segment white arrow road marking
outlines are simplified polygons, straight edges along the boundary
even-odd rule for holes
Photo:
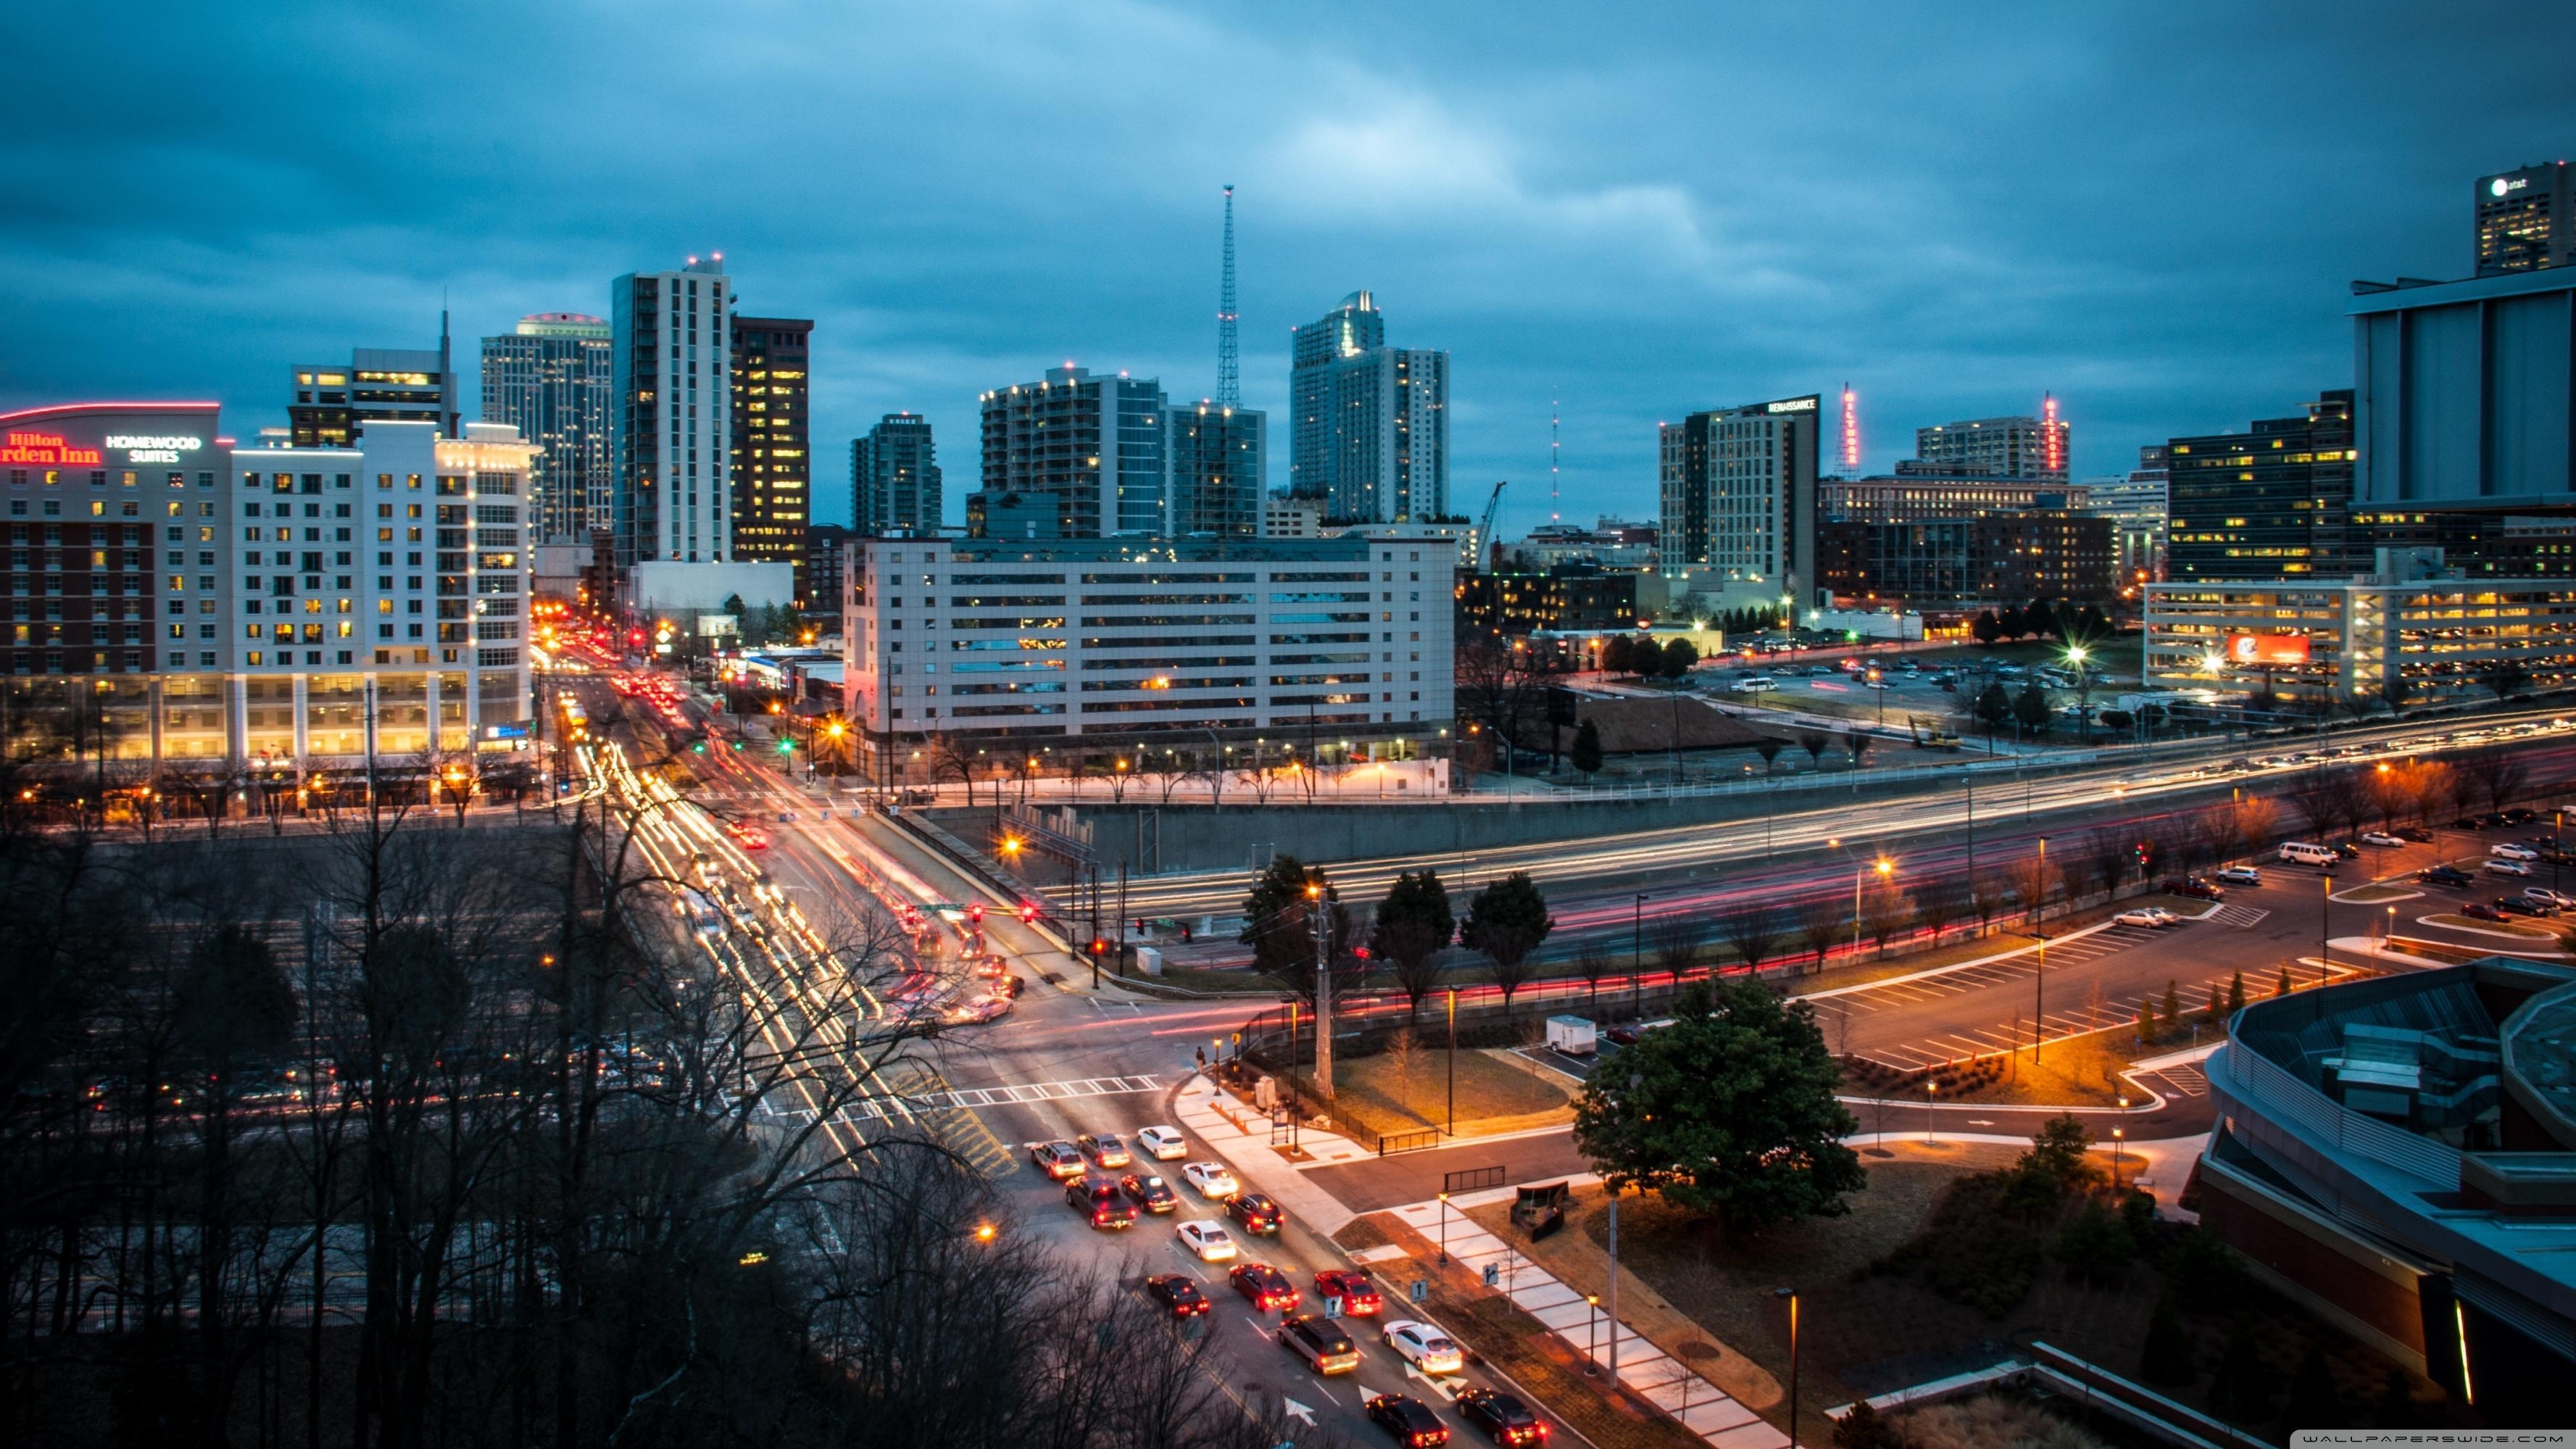
[[[1317,1423],[1311,1408],[1292,1399],[1283,1399],[1283,1410],[1291,1416],[1300,1419],[1310,1427]]]

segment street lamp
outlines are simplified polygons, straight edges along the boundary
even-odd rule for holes
[[[1449,1193],[1443,1190],[1437,1197],[1439,1248],[1439,1263],[1445,1265],[1448,1261],[1445,1248],[1446,1221],[1448,1214]]]
[[[1644,893],[1636,893],[1633,899],[1632,930],[1632,1018],[1642,1023],[1642,904],[1649,897]]]
[[[1775,1297],[1786,1302],[1788,1314],[1790,1371],[1789,1398],[1789,1429],[1790,1449],[1796,1449],[1798,1430],[1798,1365],[1799,1305],[1797,1291],[1789,1286],[1775,1289]]]
[[[1600,1300],[1598,1294],[1587,1294],[1587,1350],[1585,1372],[1586,1376],[1597,1376],[1599,1371],[1598,1360],[1598,1322],[1597,1311]]]
[[[2048,885],[2046,858],[2047,836],[2037,837],[2038,863],[2034,873],[2034,887],[2039,899],[2034,906],[2035,923],[2038,934],[2037,958],[2034,973],[2034,1067],[2041,1063],[2045,1034],[2044,986],[2046,943],[2044,915]]]
[[[1934,1115],[1934,1101],[1937,1090],[1937,1082],[1927,1079],[1925,1086],[1927,1097],[1927,1134],[1926,1138],[1927,1146],[1935,1141]]]

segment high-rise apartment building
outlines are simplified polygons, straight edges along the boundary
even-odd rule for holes
[[[2012,416],[1960,421],[1917,429],[1917,459],[1930,471],[1949,471],[1981,477],[2038,479],[2063,483],[2069,478],[2070,425],[2055,416],[2053,403],[2045,416]]]
[[[1169,452],[1172,489],[1172,532],[1176,535],[1212,534],[1251,537],[1260,535],[1266,417],[1261,411],[1221,407],[1209,401],[1169,407]]]
[[[985,517],[1032,508],[1054,514],[1055,537],[1074,539],[1121,534],[1163,535],[1171,530],[1166,399],[1158,381],[1125,376],[1093,377],[1086,369],[1069,364],[1048,370],[1039,382],[996,390],[982,395],[982,488]]]
[[[942,472],[936,461],[934,433],[928,418],[908,412],[886,414],[867,434],[852,441],[852,526],[859,534],[878,535],[892,530],[935,531],[944,519]]]
[[[482,420],[511,425],[537,449],[529,505],[533,538],[587,544],[590,532],[613,527],[612,383],[614,350],[610,325],[604,319],[579,313],[551,312],[522,317],[511,333],[481,339]]]
[[[2571,183],[2571,164],[2561,161],[2479,178],[2474,195],[2476,275],[2481,277],[2576,264],[2576,184]]]
[[[368,421],[412,420],[433,422],[445,436],[457,436],[462,421],[444,319],[437,349],[356,348],[348,364],[297,364],[292,368],[294,384],[289,411],[291,441],[298,447],[347,446],[361,436]]]
[[[731,557],[731,296],[720,253],[707,259],[691,258],[682,270],[621,275],[612,285],[613,383],[617,424],[615,497],[618,562],[622,570],[645,561],[720,562]]]
[[[809,367],[811,320],[737,316],[732,319],[732,556],[741,561],[788,562],[794,569],[799,605],[812,598],[806,566],[811,509]]]
[[[1364,289],[1319,320],[1295,330],[1292,348],[1291,404],[1293,417],[1290,494],[1323,502],[1331,518],[1360,523],[1418,522],[1447,516],[1449,354],[1441,350],[1391,348],[1384,342],[1384,318]]]
[[[2139,449],[2139,466],[2126,475],[2089,480],[2080,486],[2087,496],[2078,506],[2090,515],[2111,520],[2122,591],[2162,578],[2169,516],[2168,448],[2164,445],[2146,445]]]
[[[1815,535],[1818,465],[1818,394],[1691,414],[1680,423],[1660,425],[1659,446],[1662,514],[1658,542],[1665,571],[1705,570],[1721,584],[1761,584],[1768,589],[1812,588],[1816,582]]]
[[[2300,417],[2254,421],[2249,432],[2172,439],[2169,445],[2167,576],[2174,584],[2341,577],[2368,563],[2355,557],[2349,520],[2354,501],[2355,461],[2352,389],[2324,390]]]

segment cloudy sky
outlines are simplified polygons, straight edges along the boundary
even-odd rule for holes
[[[1177,399],[1213,391],[1221,185],[1237,184],[1245,397],[1282,426],[1268,468],[1284,484],[1288,328],[1370,287],[1397,343],[1453,351],[1452,496],[1467,510],[1508,478],[1507,529],[1547,514],[1550,393],[1563,402],[1563,513],[1652,513],[1655,423],[1691,410],[1853,385],[1872,469],[1908,455],[1915,425],[2063,405],[2080,473],[2124,470],[2140,444],[2292,412],[2319,387],[2349,385],[2348,280],[2466,273],[2475,176],[2576,152],[2576,6],[2359,4],[1507,6],[1020,4],[161,4],[25,8],[0,133],[8,172],[0,407],[101,397],[219,397],[236,434],[283,422],[290,363],[433,340],[443,297],[464,346],[533,310],[607,311],[610,277],[721,249],[747,311],[815,318],[818,517],[847,517],[847,440],[886,410],[926,412],[941,438],[953,518],[975,472],[975,394],[1065,360],[1159,377]]]

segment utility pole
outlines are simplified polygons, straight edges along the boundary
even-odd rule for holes
[[[1317,982],[1316,1003],[1316,1071],[1319,1096],[1328,1101],[1334,1097],[1332,1054],[1331,998],[1328,903],[1319,885],[1309,884],[1308,895],[1315,926]]]
[[[1455,1066],[1457,1041],[1456,1022],[1457,989],[1452,985],[1447,993],[1448,1034],[1447,1093],[1447,1133],[1454,1137],[1455,1111]]]
[[[2047,891],[2046,845],[2047,836],[2038,836],[2038,867],[2035,873],[2035,888],[2039,899],[2035,907],[2035,924],[2039,936],[2036,968],[2034,974],[2034,1065],[2041,1063],[2045,1030],[2044,997],[2045,956],[2047,940],[2044,920]]]
[[[1618,1212],[1620,1191],[1616,1182],[1607,1185],[1610,1193],[1608,1235],[1609,1274],[1606,1295],[1607,1315],[1609,1319],[1610,1339],[1607,1367],[1610,1383],[1617,1384],[1620,1323],[1617,1316],[1618,1262]],[[1632,1084],[1639,1079],[1632,1075]]]

